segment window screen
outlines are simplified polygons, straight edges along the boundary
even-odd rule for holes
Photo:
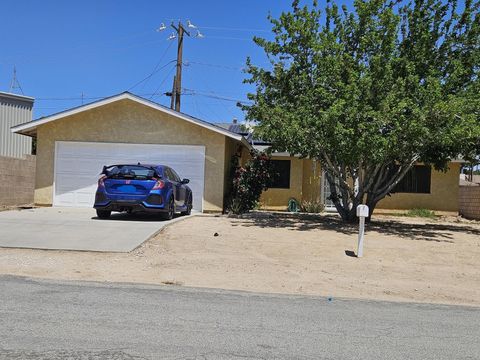
[[[423,165],[415,165],[409,170],[401,181],[397,185],[391,193],[430,193],[431,179],[431,167]]]
[[[271,160],[271,163],[274,175],[272,184],[271,184],[270,188],[282,188],[286,189],[290,188],[290,178],[291,160]]]

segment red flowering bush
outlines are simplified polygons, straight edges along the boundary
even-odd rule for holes
[[[251,158],[243,167],[239,165],[238,156],[233,156],[232,173],[232,186],[230,200],[229,212],[236,214],[241,214],[249,211],[255,208],[258,204],[262,191],[266,190],[270,184],[274,176],[272,167],[269,156],[265,153],[251,150]]]

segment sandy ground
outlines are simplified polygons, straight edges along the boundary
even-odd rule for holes
[[[368,227],[363,259],[351,255],[356,249],[357,227],[343,224],[335,215],[292,216],[280,214],[257,213],[241,218],[229,218],[225,216],[197,216],[173,224],[129,254],[13,249],[0,249],[0,273],[46,278],[167,284],[276,293],[305,294],[338,297],[471,305],[480,306],[480,222],[456,222],[452,219],[430,220],[383,216],[377,217]]]

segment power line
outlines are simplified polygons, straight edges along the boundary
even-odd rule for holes
[[[185,88],[184,89],[184,90],[190,92],[188,93],[184,93],[184,95],[197,95],[211,98],[219,100],[234,102],[248,105],[253,103],[250,101],[246,100],[242,100],[234,98],[222,96],[222,95],[211,92],[212,93],[207,93],[196,90]]]
[[[234,31],[253,32],[263,32],[267,33],[271,32],[270,30],[262,29],[243,28],[239,28],[219,27],[215,27],[203,26],[199,26],[200,28],[205,29],[215,30],[230,31]]]
[[[165,77],[161,82],[157,89],[155,90],[149,98],[150,99],[157,95],[160,95],[159,91],[161,87],[165,82],[171,74],[172,72],[176,67],[175,65],[174,67],[172,67]],[[166,93],[163,93],[163,95],[166,95]]]
[[[228,70],[239,71],[243,71],[244,69],[244,67],[236,67],[218,64],[204,63],[206,62],[192,61],[188,60],[183,63],[187,66],[191,64],[198,65],[212,67],[220,68]]]
[[[159,69],[160,64],[163,60],[163,59],[172,45],[174,43],[170,42],[168,46],[165,50],[161,56],[159,60],[150,74],[146,77],[138,82],[134,85],[129,88],[128,91],[129,91],[145,81],[149,80],[154,74],[170,64],[171,63],[175,61],[175,60],[170,61],[160,68]]]

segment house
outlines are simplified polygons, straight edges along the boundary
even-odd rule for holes
[[[194,197],[194,210],[209,212],[223,211],[225,197],[230,185],[229,177],[232,157],[235,153],[245,159],[252,147],[262,150],[270,145],[266,142],[256,140],[238,124],[213,124],[170,109],[130,93],[127,92],[13,127],[11,132],[37,138],[37,154],[34,202],[39,205],[68,206],[92,206],[98,177],[103,165],[128,162],[163,163],[176,169],[182,177],[189,178]],[[331,208],[327,186],[319,163],[310,159],[301,159],[286,153],[274,153],[272,159],[280,175],[271,188],[264,192],[261,199],[264,208],[284,210],[292,197],[300,201],[321,201]],[[460,164],[452,163],[448,172],[442,173],[421,166],[407,176],[402,190],[383,200],[378,207],[401,209],[419,207],[447,211],[458,211],[458,180]]]
[[[438,171],[422,164],[417,164],[409,171],[398,185],[393,193],[379,202],[376,210],[384,209],[399,210],[417,208],[424,208],[438,211],[453,212],[459,212],[459,188],[458,179],[463,161],[456,160],[449,163],[447,172]],[[300,202],[307,201],[320,202],[325,205],[326,210],[336,211],[333,202],[329,199],[330,193],[330,188],[319,162],[311,159],[304,159],[285,153],[272,153],[272,160],[279,176],[271,187],[261,195],[261,208],[272,210],[286,210],[289,199],[293,198]],[[221,124],[230,130],[242,134],[251,142],[253,147],[261,151],[266,150],[271,144],[265,141],[254,139],[248,131],[235,123],[229,126]]]
[[[13,94],[4,92],[0,92],[0,156],[17,158],[21,158],[25,155],[31,154],[32,144],[31,138],[19,135],[11,132],[10,128],[19,124],[27,122],[32,120],[32,111],[34,100],[33,98],[21,95]]]

